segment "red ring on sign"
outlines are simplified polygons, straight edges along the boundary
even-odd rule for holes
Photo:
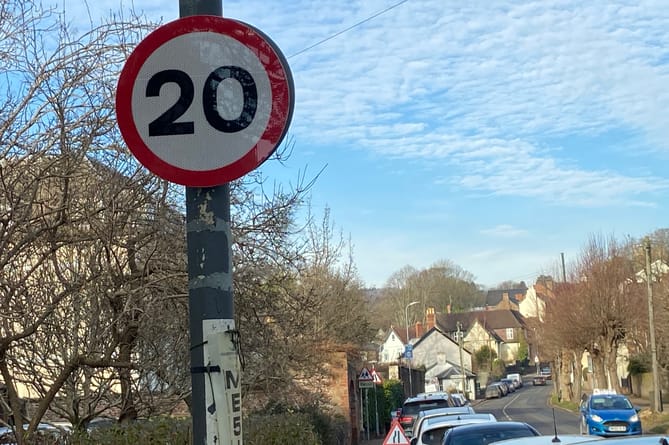
[[[158,176],[169,181],[192,187],[207,187],[219,185],[237,179],[258,167],[275,151],[285,135],[292,116],[294,105],[294,95],[293,80],[286,60],[274,42],[252,26],[239,21],[216,16],[195,15],[178,19],[156,29],[140,42],[129,57],[123,68],[117,85],[116,108],[118,124],[122,135],[128,147],[142,165]],[[250,147],[247,153],[237,160],[229,164],[209,170],[190,170],[168,163],[154,153],[141,136],[134,122],[132,110],[132,93],[139,72],[146,61],[157,49],[169,41],[185,34],[198,32],[214,32],[231,37],[254,52],[265,69],[270,83],[272,102],[268,123],[264,131],[254,146]]]

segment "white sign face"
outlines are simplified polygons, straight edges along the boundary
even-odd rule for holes
[[[213,16],[190,16],[169,23],[157,29],[139,44],[126,63],[119,79],[116,108],[119,126],[128,146],[142,164],[161,177],[181,184],[195,186],[212,186],[233,180],[257,167],[274,151],[286,133],[294,103],[292,79],[285,58],[268,38],[251,26],[240,22]]]
[[[369,368],[364,367],[361,371],[359,377],[358,376],[359,381],[373,381],[373,377],[368,369]]]
[[[152,152],[167,163],[188,170],[203,171],[210,170],[212,166],[232,164],[242,158],[259,141],[270,118],[272,97],[268,76],[258,58],[250,49],[231,37],[211,32],[195,32],[182,35],[171,40],[159,48],[148,58],[139,71],[132,93],[132,116],[140,135]],[[208,119],[204,112],[213,108],[219,119]],[[226,133],[226,126],[236,126],[237,131]],[[222,150],[222,131],[225,136],[225,146]],[[152,91],[151,97],[147,97],[147,91]],[[198,150],[192,149],[195,142]],[[183,123],[189,123],[186,129]]]

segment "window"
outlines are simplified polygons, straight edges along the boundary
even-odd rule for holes
[[[514,339],[514,329],[512,328],[507,328],[506,331],[506,336],[507,340],[509,340]]]

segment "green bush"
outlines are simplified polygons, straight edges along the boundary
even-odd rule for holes
[[[249,417],[244,424],[244,445],[322,445],[308,415],[303,413],[293,413],[285,412],[281,414],[255,415]]]
[[[280,403],[275,403],[267,405],[264,410],[252,414],[245,420],[244,427],[257,423],[256,418],[267,418],[268,416],[287,417],[302,415],[307,421],[318,438],[319,445],[338,445],[347,441],[349,434],[349,426],[347,421],[343,416],[337,415],[333,415],[316,405],[309,405],[298,409],[290,408]],[[244,430],[245,442],[247,437],[247,429]]]
[[[68,445],[167,445],[187,445],[191,443],[192,432],[190,419],[158,418],[159,419],[143,420],[127,424],[97,429],[90,432],[75,432],[70,438]]]

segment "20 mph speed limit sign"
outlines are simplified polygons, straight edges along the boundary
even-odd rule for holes
[[[256,168],[271,155],[284,137],[291,119],[294,105],[294,91],[292,78],[287,62],[275,44],[261,32],[248,24],[216,16],[189,16],[169,23],[158,28],[141,41],[126,62],[119,78],[116,100],[117,119],[121,133],[129,148],[140,162],[155,174],[167,180],[187,186],[204,187],[219,185],[236,179]]]

